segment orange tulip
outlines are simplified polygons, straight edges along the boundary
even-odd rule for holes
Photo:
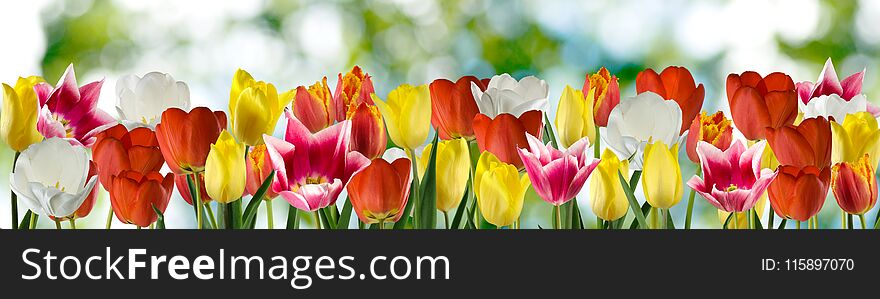
[[[595,124],[601,127],[606,127],[611,110],[619,104],[620,100],[620,95],[618,77],[611,75],[609,71],[603,66],[596,74],[587,74],[582,91],[587,94],[592,88],[596,89],[594,93],[593,110]]]
[[[481,90],[485,91],[489,80],[481,80],[473,76],[465,76],[460,78],[455,82],[445,79],[438,79],[433,81],[430,85],[430,89],[432,108],[432,124],[436,128],[440,138],[446,140],[462,137],[472,141],[474,137],[473,121],[475,116],[479,113],[479,109],[474,99],[471,87],[471,83],[476,84]]]
[[[705,92],[703,84],[695,85],[694,79],[689,70],[683,67],[671,66],[666,68],[658,75],[653,69],[649,68],[641,72],[637,75],[636,82],[637,93],[642,93],[648,91],[654,92],[667,100],[672,100],[680,105],[682,118],[680,133],[684,132],[692,121],[700,113],[703,103]]]
[[[292,102],[292,113],[298,119],[313,133],[317,132],[332,125],[335,121],[337,113],[330,90],[327,84],[327,78],[325,77],[320,81],[307,88],[303,86],[297,87],[295,96]]]
[[[257,146],[251,147],[247,154],[246,165],[247,172],[246,179],[246,195],[254,195],[272,171],[272,167],[265,143]],[[264,199],[269,200],[277,197],[277,193],[273,192],[272,188],[268,188],[263,198]]]
[[[765,130],[767,140],[780,165],[794,166],[800,168],[807,166],[812,166],[822,169],[831,166],[831,131],[829,121],[823,117],[806,119],[797,126],[791,125],[786,125],[776,129],[770,127]]]
[[[153,206],[164,213],[173,191],[173,174],[169,173],[163,177],[159,172],[153,171],[143,174],[137,171],[126,170],[117,175],[113,176],[110,198],[114,213],[121,222],[135,225],[139,227],[145,227],[156,221],[158,216],[153,209]]]
[[[383,159],[375,159],[367,166],[353,175],[347,187],[348,192],[353,209],[361,221],[366,224],[379,223],[380,227],[386,222],[395,222],[399,220],[407,203],[410,189],[411,175],[411,161],[406,158],[399,158],[390,163]]]
[[[832,175],[831,188],[840,207],[848,213],[856,215],[862,215],[874,207],[877,201],[878,191],[877,182],[874,167],[868,154],[857,162],[853,163],[847,162],[843,162],[835,164],[832,169]]]
[[[383,118],[377,107],[366,103],[361,103],[356,109],[351,111],[351,123],[350,150],[359,152],[369,159],[374,159],[382,156],[387,146],[387,137],[385,125]]]
[[[481,152],[488,151],[492,153],[501,161],[508,164],[513,164],[519,169],[523,169],[523,163],[516,149],[528,147],[528,143],[525,134],[528,133],[540,139],[543,127],[542,112],[537,110],[532,110],[524,113],[518,118],[510,114],[504,113],[499,115],[493,119],[483,114],[477,114],[474,119],[474,130],[478,146]]]
[[[733,121],[738,129],[742,132],[745,137],[751,140],[765,139],[765,127],[777,128],[794,123],[798,113],[797,94],[794,83],[788,75],[778,72],[770,74],[762,78],[757,72],[747,71],[740,75],[730,74],[727,79],[726,88],[727,96],[731,111]]]
[[[187,180],[188,175],[174,175],[174,182],[177,189],[182,198],[189,204],[192,205],[193,203],[191,192]],[[204,173],[198,173],[199,181],[198,183],[200,188],[200,197],[203,203],[209,202],[213,200],[208,194],[205,186],[204,177]]]
[[[370,105],[374,105],[370,95],[375,91],[371,80],[371,76],[363,71],[359,66],[354,66],[345,76],[339,74],[335,92],[333,96],[333,100],[335,109],[335,116],[336,121],[342,121],[350,118],[355,109],[362,103],[367,103]]]
[[[222,130],[226,129],[227,123],[226,113],[219,111],[212,111],[205,107],[195,107],[188,113],[178,108],[169,108],[162,113],[161,121],[156,127],[156,136],[162,154],[170,169],[176,174],[187,174],[203,171],[210,147],[218,138]]]
[[[124,170],[133,170],[143,173],[160,170],[165,163],[155,132],[145,127],[139,127],[129,131],[122,123],[96,134],[96,140],[93,147],[93,160],[98,168],[99,180],[106,190],[110,190],[112,182],[111,177],[117,175]]]
[[[771,206],[778,216],[787,219],[794,219],[798,221],[806,221],[817,214],[821,210],[828,192],[831,173],[830,167],[820,168],[813,166],[798,167],[786,165],[778,167],[778,173],[768,189]]]
[[[727,119],[721,110],[711,115],[707,115],[704,111],[698,117],[694,118],[690,126],[686,144],[686,151],[689,159],[695,163],[701,163],[696,151],[696,146],[699,141],[704,141],[711,144],[717,148],[723,151],[730,147],[732,140],[732,131],[731,120]]]

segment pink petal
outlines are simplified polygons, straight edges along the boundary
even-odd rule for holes
[[[306,199],[305,197],[298,193],[290,191],[283,191],[278,193],[278,195],[286,200],[290,204],[294,207],[303,211],[312,212],[317,210],[317,208],[313,208]]]
[[[272,167],[275,171],[276,178],[272,185],[272,191],[280,194],[281,192],[291,190],[288,174],[293,173],[293,164],[295,148],[293,144],[269,135],[263,135],[263,136],[270,162]]]
[[[79,88],[79,92],[80,96],[79,100],[74,107],[71,107],[69,111],[64,114],[64,116],[72,120],[79,119],[79,115],[85,115],[97,110],[96,108],[102,86],[104,81],[102,80],[89,83]]]
[[[543,199],[551,198],[552,193],[547,175],[546,174],[538,157],[533,153],[521,148],[517,150],[531,181],[534,189],[539,196]]]
[[[849,76],[840,82],[843,90],[841,97],[848,101],[853,98],[853,97],[862,93],[862,88],[864,76],[866,70],[864,68],[862,71]]]
[[[343,184],[346,184],[355,173],[359,172],[367,167],[370,163],[370,159],[366,157],[362,154],[356,151],[348,152],[345,158],[345,163],[344,167],[345,171],[343,176],[341,179]]]
[[[308,158],[310,162],[310,176],[315,176],[329,178],[342,178],[345,173],[345,163],[343,163],[349,150],[350,130],[351,128],[350,121],[343,121],[320,131],[316,133],[309,138],[309,143]]]
[[[285,141],[291,144],[297,149],[293,157],[292,161],[286,161],[296,167],[292,167],[288,173],[290,180],[294,182],[304,182],[306,178],[310,175],[311,169],[311,165],[309,155],[311,148],[309,140],[312,134],[289,110],[285,108],[285,112],[288,122],[285,135]]]
[[[832,62],[830,58],[826,62],[824,67],[820,75],[819,80],[816,85],[811,95],[811,98],[826,95],[836,94],[841,95],[843,91],[842,87],[835,70]]]
[[[810,101],[812,93],[814,87],[814,83],[807,81],[802,82],[796,83],[796,88],[798,93],[799,99],[800,99],[802,103],[806,104]]]
[[[69,115],[76,118],[65,118],[71,122],[68,126],[72,129],[73,137],[82,141],[88,138],[90,132],[92,137],[99,132],[93,132],[94,130],[104,126],[116,124],[116,120],[107,113],[100,109],[96,109],[90,113],[79,115]]]
[[[78,103],[80,99],[80,95],[75,76],[75,72],[72,64],[70,64],[60,79],[54,90],[50,94],[46,104],[53,113],[61,115],[66,115],[66,113],[75,107]]]
[[[587,179],[590,175],[597,166],[600,161],[599,159],[594,159],[589,164],[579,167],[577,172],[573,179],[568,185],[568,189],[564,197],[569,199],[573,198],[580,192],[584,185]]]
[[[871,113],[873,116],[873,117],[877,118],[880,117],[880,107],[877,106],[872,103],[868,102],[867,105],[867,112]]]
[[[57,137],[62,138],[66,138],[66,131],[63,124],[59,121],[54,118],[48,108],[44,106],[40,112],[40,116],[37,122],[37,130],[46,138]]]
[[[564,203],[572,198],[566,198],[566,193],[577,172],[577,163],[574,157],[567,156],[560,159],[554,160],[543,167],[543,171],[546,175],[549,185],[551,194],[548,198],[541,197],[553,205],[559,205]]]
[[[724,152],[709,143],[702,141],[697,143],[696,151],[701,162],[701,166],[704,180],[708,182],[714,182],[721,177],[726,177],[730,170],[731,166]],[[731,147],[732,149],[735,145],[735,142]]]
[[[53,88],[48,83],[42,82],[40,83],[39,83],[34,86],[34,90],[38,98],[40,107],[44,106],[48,100],[49,96],[52,91]]]

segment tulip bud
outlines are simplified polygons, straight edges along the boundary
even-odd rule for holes
[[[271,162],[265,144],[251,147],[247,155],[247,162],[246,166],[247,170],[246,183],[246,194],[250,195],[254,195],[268,177],[272,170]],[[263,198],[265,200],[270,200],[276,197],[278,195],[270,188],[268,188]]]
[[[831,187],[834,195],[840,207],[848,213],[856,215],[861,215],[872,209],[876,203],[878,194],[878,190],[874,167],[868,154],[864,154],[863,158],[854,163],[848,162],[843,162],[835,164],[832,168],[832,176]]]
[[[680,124],[680,134],[688,129],[688,125],[696,118],[701,110],[703,104],[705,92],[703,84],[696,85],[693,76],[687,68],[676,66],[669,66],[659,74],[650,68],[638,73],[636,80],[636,89],[639,94],[650,91],[659,95],[666,100],[675,101],[680,108],[682,120]]]
[[[361,103],[356,109],[351,110],[351,135],[350,146],[352,151],[356,151],[362,154],[369,159],[374,159],[382,156],[387,146],[387,139],[385,123],[381,114],[376,106],[365,103]]]
[[[586,136],[591,143],[595,143],[596,133],[596,129],[593,117],[593,105],[595,89],[590,89],[585,97],[581,90],[575,90],[569,86],[566,86],[560,99],[555,121],[560,142],[563,147],[567,148]]]
[[[246,165],[244,153],[244,144],[237,142],[228,131],[224,130],[220,135],[219,139],[212,145],[205,164],[205,188],[210,197],[221,203],[228,203],[240,199],[245,190],[246,176]]]
[[[619,104],[620,100],[620,93],[618,79],[616,76],[610,75],[609,71],[603,66],[597,73],[587,76],[582,90],[590,91],[595,89],[592,109],[595,122],[599,127],[606,127],[611,110]]]
[[[110,190],[110,198],[113,211],[119,221],[132,224],[141,227],[145,227],[156,221],[158,216],[153,209],[153,206],[164,212],[174,188],[173,174],[169,173],[163,177],[159,172],[155,171],[145,173],[129,170],[125,170],[112,177],[112,186]]]
[[[42,78],[36,76],[32,76],[27,78],[19,78],[16,83],[14,88],[4,83],[3,86],[3,95],[2,110],[0,110],[0,136],[4,142],[10,146],[15,152],[21,152],[29,146],[42,140],[43,136],[37,131],[38,109],[38,101],[34,86],[38,83],[43,82]]]
[[[412,150],[422,145],[427,138],[430,130],[431,112],[431,100],[429,90],[427,85],[414,86],[407,84],[403,84],[391,92],[387,97],[387,101],[383,101],[374,94],[372,96],[374,101],[385,120],[387,127],[388,134],[395,144],[409,150]]]
[[[191,178],[191,175],[182,175],[174,174],[174,182],[177,190],[186,203],[193,205],[193,201],[192,192],[189,186],[188,180]],[[199,180],[198,184],[200,191],[200,198],[203,203],[209,202],[213,200],[208,194],[205,188],[204,177],[204,171],[197,174]]]
[[[292,90],[279,95],[273,84],[254,80],[246,71],[238,69],[233,79],[233,88],[231,89],[229,106],[231,129],[235,136],[243,143],[252,146],[263,144],[262,134],[272,134],[284,108],[291,102],[295,93]]]
[[[399,158],[390,163],[383,159],[373,159],[369,165],[355,173],[350,180],[347,188],[353,209],[361,221],[366,224],[379,223],[380,227],[386,222],[396,222],[401,218],[409,196],[411,178],[411,161],[406,158]]]
[[[704,141],[711,144],[722,151],[730,147],[732,140],[732,131],[731,120],[727,119],[721,111],[708,115],[704,112],[694,118],[689,129],[686,145],[686,149],[688,157],[693,163],[701,163],[696,151],[697,141]]]
[[[848,162],[855,162],[861,159],[862,155],[869,154],[871,159],[869,164],[876,167],[880,158],[880,129],[876,118],[871,114],[867,112],[859,112],[854,114],[850,114],[845,117],[842,122],[836,121],[831,121],[832,139],[832,148],[831,159],[833,163]]]
[[[468,180],[470,169],[470,157],[467,143],[464,138],[457,138],[455,139],[439,141],[436,155],[436,169],[437,207],[439,211],[447,212],[457,207],[462,200]],[[428,144],[425,148],[418,162],[419,177],[424,177],[424,173],[431,157],[428,153],[430,153],[432,148],[432,144]]]
[[[351,119],[351,115],[358,106],[362,103],[366,103],[370,105],[374,105],[370,95],[375,92],[370,75],[366,73],[358,66],[354,66],[351,71],[343,75],[339,73],[336,89],[333,95],[333,99],[335,106],[336,120],[341,122],[347,119]]]
[[[522,208],[526,191],[530,185],[528,175],[520,175],[515,166],[502,162],[490,152],[484,151],[481,155],[476,168],[474,180],[474,191],[483,217],[490,223],[498,227],[511,225],[519,218]]]
[[[600,161],[590,178],[590,200],[593,213],[605,221],[613,221],[625,216],[629,208],[629,203],[622,185],[620,184],[618,173],[622,174],[626,177],[629,171],[629,164],[627,160],[620,161],[616,155],[611,150],[606,148],[603,153]]]
[[[335,105],[325,78],[321,81],[317,82],[308,88],[301,86],[297,87],[292,106],[292,113],[311,133],[316,133],[332,125],[336,116]]]
[[[642,187],[647,201],[655,208],[666,209],[670,208],[679,202],[682,198],[683,190],[680,166],[678,162],[678,145],[676,144],[670,149],[663,141],[656,141],[646,145],[642,177],[643,175]]]

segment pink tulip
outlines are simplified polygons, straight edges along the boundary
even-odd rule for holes
[[[738,139],[726,150],[722,151],[709,143],[701,141],[697,144],[696,150],[700,160],[703,172],[703,178],[695,176],[688,181],[687,185],[703,197],[715,207],[726,212],[741,212],[752,209],[775,177],[777,172],[766,169],[761,169],[761,156],[766,145],[765,141],[760,142],[747,149]]]
[[[287,128],[284,140],[267,135],[263,135],[272,167],[277,174],[271,186],[272,190],[296,208],[309,212],[335,204],[338,196],[354,173],[368,165],[371,161],[358,152],[349,152],[349,145],[351,126],[350,121],[344,121],[312,134],[305,125],[293,116],[290,111],[286,109],[285,114],[288,120]]]
[[[558,150],[544,144],[538,139],[530,134],[525,134],[529,146],[528,150],[522,148],[517,150],[536,192],[542,199],[555,206],[558,206],[574,198],[580,191],[591,173],[600,161],[589,156],[586,150],[589,145],[587,138],[580,139],[565,151]]]
[[[96,134],[111,126],[116,124],[116,120],[107,113],[96,107],[104,80],[93,82],[78,88],[73,65],[70,64],[54,89],[46,83],[41,83],[34,87],[40,101],[40,116],[37,123],[37,130],[46,138],[57,137],[66,139],[72,143],[89,147],[95,142]]]
[[[853,74],[841,81],[838,76],[832,62],[830,57],[826,61],[822,71],[819,76],[819,81],[815,83],[807,81],[797,83],[796,86],[799,98],[803,104],[807,104],[812,99],[825,95],[837,95],[846,101],[850,101],[855,97],[862,94],[862,87],[866,70],[864,69],[860,72]],[[880,108],[869,102],[867,105],[867,111],[871,113],[876,117],[880,117]]]

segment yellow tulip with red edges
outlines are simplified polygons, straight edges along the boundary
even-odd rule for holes
[[[43,136],[37,131],[38,109],[38,99],[34,87],[37,83],[44,82],[42,78],[37,76],[33,76],[25,78],[19,78],[13,87],[3,83],[3,101],[0,119],[0,135],[5,143],[9,145],[14,151],[21,152],[29,146],[42,140]]]
[[[591,207],[594,214],[606,221],[614,221],[625,216],[629,208],[629,203],[622,185],[619,179],[618,173],[627,176],[629,171],[629,165],[628,160],[621,161],[611,150],[606,148],[602,154],[600,162],[590,177],[589,189]]]
[[[474,182],[474,190],[480,210],[486,221],[498,227],[512,225],[519,217],[522,210],[525,194],[530,185],[528,175],[520,175],[515,166],[502,162],[490,152],[484,151],[481,155],[476,167]]]
[[[563,147],[568,147],[584,137],[588,137],[591,144],[595,144],[596,133],[596,129],[593,112],[593,105],[595,89],[590,89],[585,97],[582,91],[573,89],[571,86],[566,86],[560,99],[555,120],[557,130],[557,134]]]
[[[653,208],[666,209],[670,208],[676,204],[681,200],[683,192],[682,180],[680,167],[678,161],[678,143],[671,148],[662,141],[655,141],[646,145],[642,173],[643,178],[642,185],[646,199]]]
[[[854,163],[861,159],[867,153],[870,157],[870,163],[872,167],[876,167],[880,158],[880,129],[877,121],[871,113],[865,112],[858,112],[858,113],[846,115],[842,123],[835,121],[831,121],[832,137],[832,148],[831,159],[833,164],[844,162]]]
[[[229,115],[232,133],[243,143],[252,146],[263,144],[262,134],[272,134],[285,106],[290,104],[296,92],[292,90],[279,94],[273,84],[255,80],[248,72],[238,69],[233,78],[229,102]]]
[[[467,142],[464,137],[438,141],[436,156],[436,171],[437,209],[444,212],[447,212],[456,208],[462,200],[467,185],[470,169],[470,155]],[[430,153],[432,149],[432,144],[428,144],[425,148],[422,156],[418,161],[419,177],[424,177],[424,173],[430,159]]]
[[[386,101],[384,101],[374,94],[372,96],[373,100],[384,118],[388,133],[393,142],[397,145],[408,150],[412,150],[422,145],[426,140],[430,130],[431,114],[431,100],[428,85],[413,86],[408,84],[404,84],[389,93]]]
[[[234,138],[228,131],[224,130],[216,142],[212,145],[206,161],[204,178],[206,191],[211,198],[221,203],[227,203],[236,201],[244,194],[246,182],[246,173],[245,148],[244,144],[237,142]]]

